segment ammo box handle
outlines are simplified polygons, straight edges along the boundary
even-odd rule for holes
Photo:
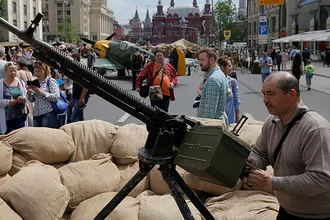
[[[247,120],[248,118],[247,116],[243,115],[242,115],[238,123],[237,123],[232,131],[232,133],[238,136],[238,133]],[[239,125],[239,127],[237,131],[234,130],[236,130]]]

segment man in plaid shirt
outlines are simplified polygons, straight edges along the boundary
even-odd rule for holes
[[[201,68],[201,70],[206,72],[207,74],[204,80],[204,83],[201,90],[201,98],[199,107],[198,112],[198,117],[204,118],[219,119],[225,122],[224,113],[226,104],[226,100],[228,91],[228,87],[227,80],[224,74],[217,65],[217,55],[215,51],[211,49],[202,49],[199,55],[199,61]]]

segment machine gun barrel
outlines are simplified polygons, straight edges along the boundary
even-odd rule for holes
[[[19,37],[21,39],[28,43],[36,49],[36,55],[37,59],[62,72],[71,79],[94,93],[140,120],[150,126],[154,126],[158,127],[166,121],[174,119],[174,117],[159,109],[148,105],[139,99],[109,80],[83,65],[69,58],[66,53],[60,51],[39,39],[34,37],[33,33],[43,16],[40,12],[39,12],[27,30],[23,31],[19,29],[2,18],[0,16],[0,25]]]

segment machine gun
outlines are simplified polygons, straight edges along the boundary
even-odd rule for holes
[[[197,175],[201,173],[202,178],[215,182],[224,183],[228,186],[236,182],[243,170],[249,151],[246,147],[239,148],[240,153],[233,162],[229,160],[227,155],[221,156],[224,152],[216,150],[218,146],[236,143],[235,135],[227,133],[217,127],[212,127],[205,134],[205,128],[195,121],[189,119],[184,116],[172,116],[158,108],[150,106],[140,100],[112,82],[81,64],[69,58],[66,53],[60,51],[39,39],[34,37],[33,33],[44,15],[39,12],[27,30],[23,31],[19,29],[0,17],[0,25],[16,35],[36,49],[35,57],[50,66],[62,72],[71,79],[94,93],[140,120],[146,124],[149,133],[144,147],[140,148],[138,152],[139,164],[140,169],[132,178],[117,194],[100,212],[94,219],[105,219],[129,193],[148,173],[157,163],[160,167],[160,171],[165,181],[168,185],[177,204],[181,213],[185,219],[194,219],[181,193],[185,193],[204,218],[210,220],[214,218],[190,188],[186,184],[176,170],[174,160],[177,152],[173,150],[173,146],[180,147],[184,149],[176,159],[177,163],[192,173]],[[204,167],[202,172],[195,166],[194,157],[186,156],[196,141],[195,135],[198,139],[197,142],[202,142],[193,149],[197,155],[202,152],[207,159],[196,159],[198,162],[205,161],[211,161],[207,158],[212,158],[216,157],[208,166]],[[213,147],[204,145],[202,135],[218,136],[210,134],[213,132],[219,134],[221,130],[226,138],[211,144]],[[235,170],[224,167],[227,163],[234,163],[238,163]],[[223,181],[221,177],[223,175],[227,177]],[[191,127],[194,132],[189,131],[188,127]],[[219,171],[219,169],[227,170],[225,172]],[[222,162],[219,166],[217,160]],[[234,176],[230,178],[227,176]]]

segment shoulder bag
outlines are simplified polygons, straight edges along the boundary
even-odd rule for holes
[[[155,74],[155,75],[152,80],[148,83],[144,85],[141,85],[140,88],[139,95],[144,98],[146,98],[149,94],[149,89],[153,82],[156,77],[160,71],[164,66],[164,64],[162,64],[162,65],[159,69]]]
[[[65,97],[60,90],[60,99],[56,102],[51,102],[51,107],[52,105],[53,111],[57,114],[61,114],[65,112],[67,110],[68,106],[68,102]],[[49,87],[50,78],[47,82],[47,85],[50,91],[50,85]]]

